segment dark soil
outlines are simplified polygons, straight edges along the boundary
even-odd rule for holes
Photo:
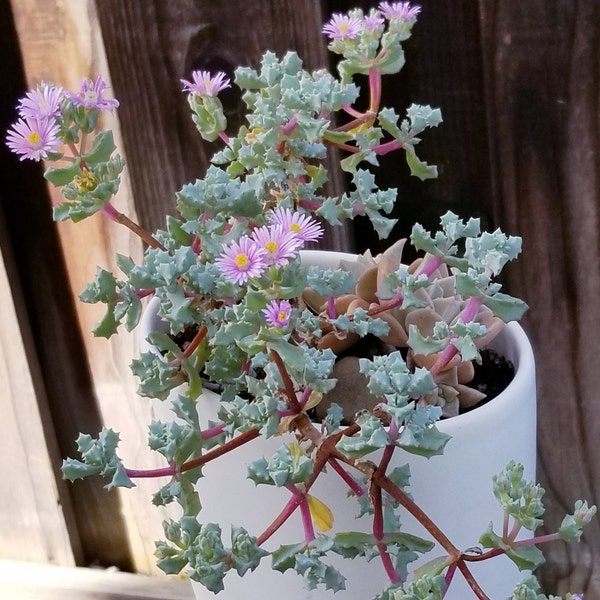
[[[480,351],[482,359],[481,364],[474,363],[474,378],[468,385],[485,394],[486,398],[476,405],[466,409],[461,409],[459,414],[463,414],[482,406],[492,400],[505,390],[514,377],[514,365],[492,349],[484,349]],[[375,354],[384,350],[379,340],[370,336],[366,336],[350,349],[344,353],[339,356],[349,354],[371,358]],[[182,349],[195,337],[196,330],[186,329],[173,338]],[[208,389],[218,392],[220,388],[219,384],[206,380],[204,384]]]
[[[475,375],[469,386],[485,394],[486,398],[476,405],[468,409],[461,409],[460,414],[468,412],[482,406],[493,399],[506,389],[514,377],[514,365],[502,356],[490,349],[485,349],[480,352],[482,359],[481,365],[474,363]]]

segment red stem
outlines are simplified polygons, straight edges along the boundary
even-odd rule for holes
[[[298,507],[302,499],[298,496],[294,495],[288,502],[284,508],[280,513],[267,528],[257,539],[257,545],[261,546],[263,544],[282,526]]]
[[[283,381],[285,393],[287,398],[287,402],[290,409],[295,414],[299,413],[303,410],[297,399],[293,382],[287,371],[283,362],[280,356],[273,348],[271,351],[271,356],[279,371]]]
[[[373,113],[378,113],[381,100],[381,73],[378,67],[372,67],[369,71],[370,104],[369,111]]]
[[[386,476],[377,472],[373,476],[373,480],[384,490],[419,521],[422,525],[452,558],[456,558],[460,557],[460,552],[449,539],[423,510],[403,491]]]
[[[479,600],[490,600],[473,576],[463,559],[462,556],[457,562],[457,567],[461,572],[468,584],[471,588],[476,596]]]
[[[230,440],[221,446],[215,448],[203,455],[185,463],[178,468],[174,465],[164,468],[141,470],[125,469],[126,473],[129,478],[153,478],[167,476],[174,476],[180,473],[199,467],[247,443],[253,439],[259,437],[260,433],[258,429],[251,429]]]
[[[111,220],[127,227],[151,247],[160,250],[166,251],[166,248],[156,240],[144,229],[125,215],[117,210],[109,201],[104,206],[101,211],[102,214]]]
[[[388,577],[392,583],[398,583],[403,580],[395,568],[387,549],[387,545],[382,541],[384,537],[383,507],[382,496],[382,487],[373,481],[371,488],[371,498],[374,510],[373,527],[373,535],[378,542],[377,547],[385,570]],[[390,444],[384,450],[382,458],[374,475],[384,475],[391,460],[395,447],[394,445]],[[395,438],[397,435],[397,426],[395,432],[391,431],[394,427],[390,426],[390,435]]]
[[[362,496],[366,492],[365,488],[356,481],[340,464],[335,458],[331,457],[328,459],[328,463],[333,469],[346,483],[350,488],[354,494],[358,497]]]
[[[295,485],[286,485],[285,487],[291,492],[294,497],[298,499],[301,514],[306,545],[310,544],[315,538],[315,532],[306,495],[299,490]]]

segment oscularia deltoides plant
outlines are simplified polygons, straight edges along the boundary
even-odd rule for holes
[[[395,152],[404,158],[412,175],[423,180],[437,176],[436,168],[416,155],[421,136],[442,122],[440,109],[412,104],[402,117],[381,105],[382,77],[397,74],[406,62],[402,44],[410,35],[421,9],[406,2],[382,2],[377,9],[336,14],[322,27],[331,51],[339,56],[336,76],[323,69],[308,73],[294,51],[280,58],[266,51],[258,68],[237,68],[232,82],[226,74],[198,71],[182,82],[199,135],[219,146],[204,176],[177,192],[178,217],[168,217],[165,229],[149,234],[112,204],[125,163],[116,151],[112,133],[99,127],[101,113],[119,108],[102,77],[86,79],[75,93],[44,81],[28,92],[18,105],[19,117],[5,141],[21,159],[46,160],[45,179],[62,190],[65,200],[53,210],[56,221],[77,221],[97,215],[128,227],[144,240],[146,248],[142,264],[118,255],[119,276],[101,269],[80,296],[84,302],[105,303],[107,312],[93,333],[110,338],[122,324],[129,331],[139,323],[144,297],[157,297],[167,330],[149,336],[157,351],[144,352],[131,364],[142,396],[172,401],[178,422],[151,422],[148,445],[165,457],[165,467],[148,473],[124,465],[117,454],[119,435],[110,429],[77,438],[81,458],[64,460],[63,473],[70,480],[98,474],[108,479],[107,488],[133,486],[136,477],[156,476],[162,484],[153,502],[179,504],[182,518],[165,523],[165,540],[157,543],[158,565],[169,574],[183,571],[215,593],[223,589],[230,571],[243,575],[270,557],[274,569],[298,569],[308,585],[344,590],[344,575],[328,563],[328,555],[378,557],[389,581],[378,600],[439,598],[475,557],[456,548],[409,578],[406,565],[432,547],[429,541],[400,536],[398,511],[419,513],[404,480],[386,469],[393,453],[442,454],[448,438],[434,423],[480,401],[482,395],[468,386],[482,349],[507,321],[519,319],[527,305],[501,291],[494,277],[520,252],[521,240],[498,231],[482,232],[477,218],[464,221],[449,211],[440,218],[440,230],[433,235],[417,224],[408,240],[400,240],[381,256],[364,255],[354,266],[328,270],[302,263],[302,249],[322,238],[325,222],[335,226],[357,216],[367,217],[380,238],[388,237],[396,221],[388,217],[396,200],[396,189],[379,189],[371,168],[382,155]],[[204,523],[196,484],[205,465],[259,437],[281,437],[282,446],[272,457],[248,456],[248,474],[257,484],[280,487],[283,499],[268,530],[252,535],[237,523],[226,536],[222,524]],[[534,530],[541,525],[543,488],[523,480],[521,465],[512,463],[490,483],[506,514],[504,527],[482,533],[477,561],[507,554],[523,570],[533,570],[544,560],[536,544],[556,539],[576,540],[597,509],[580,500],[556,533],[515,541],[519,528]],[[336,386],[335,359],[368,337],[378,351],[359,360],[357,370],[365,377],[376,404],[353,415],[327,397]],[[327,534],[336,513],[309,493],[326,466],[347,490],[363,519],[373,519],[372,534]],[[236,133],[229,132],[218,93],[234,84],[240,88],[246,108],[244,123]],[[265,551],[264,542],[286,519],[302,517],[305,538],[275,551]],[[337,197],[326,196],[327,162],[333,155],[349,179],[349,191]],[[204,386],[219,386],[220,407],[209,429],[200,429]],[[514,589],[515,599],[545,599],[532,576]],[[421,258],[403,264],[402,249],[410,241]],[[476,597],[487,598],[475,581],[468,579]],[[435,539],[439,532],[426,521],[423,528]],[[187,332],[186,346],[177,343],[179,333]]]

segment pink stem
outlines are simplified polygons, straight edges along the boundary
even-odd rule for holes
[[[177,469],[175,465],[171,465],[163,468],[139,470],[133,469],[124,469],[129,478],[154,478],[166,476],[174,476],[178,474],[198,467],[218,458],[223,455],[237,448],[254,439],[260,435],[259,429],[252,429],[246,431],[238,436],[200,456],[185,463]]]
[[[291,492],[294,497],[298,499],[302,520],[305,538],[305,544],[309,544],[316,538],[307,498],[295,485],[288,484],[285,487]]]
[[[335,305],[335,296],[329,296],[327,300],[328,311],[328,315],[330,319],[334,319],[337,317]]]
[[[403,581],[400,575],[393,565],[391,558],[388,552],[385,544],[381,543],[376,545],[380,553],[380,556],[386,573],[391,583],[395,584],[400,583]]]
[[[433,375],[437,375],[449,364],[452,359],[458,352],[458,350],[451,340],[457,336],[453,336],[448,340],[448,344],[440,354],[430,371]],[[462,321],[466,324],[472,322],[475,318],[483,302],[483,297],[471,297],[461,316]]]
[[[374,512],[373,523],[373,535],[378,542],[377,546],[384,568],[389,579],[393,583],[398,583],[402,581],[400,575],[394,566],[388,551],[387,546],[383,541],[384,537],[383,505],[382,498],[382,489],[379,485],[375,484],[372,489],[372,500]],[[376,472],[384,475],[391,460],[395,447],[394,445],[390,444],[384,450],[382,458]],[[398,433],[398,427],[396,422],[392,420],[390,427],[390,440],[396,440]]]
[[[100,212],[106,217],[111,220],[127,227],[151,247],[160,250],[166,251],[166,248],[156,240],[146,231],[136,223],[123,214],[118,211],[109,200],[102,208]]]
[[[442,598],[444,597],[451,583],[457,568],[457,564],[453,562],[449,567],[445,576],[445,587],[444,592],[442,596]]]
[[[257,543],[259,546],[263,544],[282,526],[298,507],[301,502],[301,497],[293,495],[284,508],[276,518],[257,539]]]
[[[373,113],[378,113],[381,100],[381,73],[379,69],[374,67],[369,70],[370,103],[369,109]]]
[[[299,400],[300,405],[303,409],[310,398],[311,395],[313,390],[309,387],[308,386],[304,388],[304,389]]]
[[[154,294],[155,292],[155,288],[147,288],[149,289],[144,289],[136,290],[135,294],[141,299],[149,296]]]
[[[344,481],[349,487],[356,496],[359,497],[363,496],[366,492],[365,487],[359,484],[340,464],[335,458],[331,457],[328,459],[328,463],[333,469]]]
[[[360,118],[364,115],[358,111],[351,106],[347,104],[343,104],[341,108],[348,114],[356,118]]]
[[[514,548],[522,547],[532,545],[534,545],[556,541],[560,539],[559,533],[553,533],[528,539],[521,540],[512,542],[511,545]]]
[[[388,153],[399,149],[404,146],[397,140],[395,139],[388,142],[373,147],[373,152],[378,155],[384,155]]]
[[[208,440],[212,438],[222,434],[226,426],[226,423],[221,423],[202,431],[200,435],[202,440]]]

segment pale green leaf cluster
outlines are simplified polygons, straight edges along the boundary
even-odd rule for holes
[[[524,468],[521,464],[511,461],[501,473],[493,477],[493,491],[501,506],[504,511],[528,530],[535,531],[542,523],[541,518],[544,512],[544,507],[542,499],[545,491],[540,485],[526,480],[523,476]]]
[[[580,541],[583,527],[590,522],[597,512],[596,505],[588,506],[587,501],[577,500],[574,509],[574,513],[565,516],[558,531],[560,538],[566,541]]]
[[[109,483],[105,486],[109,489],[116,487],[134,487],[133,483],[128,476],[121,461],[117,456],[116,451],[119,440],[119,435],[111,429],[103,428],[96,440],[87,434],[80,434],[77,439],[77,447],[83,461],[70,458],[63,461],[62,471],[65,477],[71,481],[94,475],[98,475],[109,478]]]
[[[283,573],[292,569],[304,578],[305,586],[308,590],[313,590],[319,585],[323,585],[326,589],[330,589],[334,592],[345,589],[345,578],[337,569],[323,561],[328,552],[333,550],[333,540],[324,536],[320,536],[308,544],[301,543],[289,545],[283,545],[272,553],[272,568]]]
[[[293,484],[303,483],[309,478],[313,470],[313,464],[309,457],[297,446],[293,448],[287,444],[280,447],[270,459],[262,458],[254,461],[248,465],[248,477],[258,484],[274,485],[278,487]]]

